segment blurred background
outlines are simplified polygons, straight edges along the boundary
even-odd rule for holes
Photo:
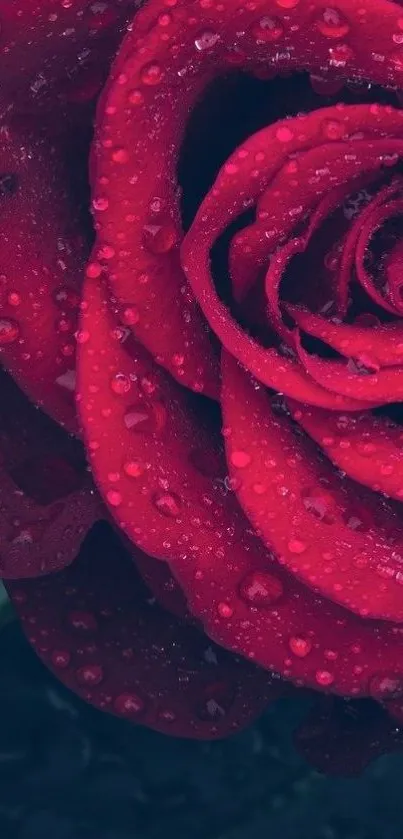
[[[63,688],[46,670],[27,644],[16,621],[5,622],[0,630],[0,839],[166,839],[244,839],[288,837],[301,839],[401,839],[403,832],[403,753],[384,756],[372,762],[357,778],[328,777],[314,770],[294,749],[292,733],[308,711],[301,700],[281,700],[254,726],[228,740],[214,743],[193,742],[166,737],[95,711]]]

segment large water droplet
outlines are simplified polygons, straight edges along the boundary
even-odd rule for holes
[[[271,43],[279,40],[284,35],[284,27],[279,18],[270,16],[263,16],[258,22],[253,25],[252,30],[252,34],[257,42],[266,43]]]
[[[121,694],[114,700],[113,706],[116,712],[120,715],[127,717],[137,717],[145,709],[145,701],[137,694],[131,692]]]
[[[176,517],[180,514],[182,501],[176,493],[166,492],[158,492],[153,497],[153,503],[157,510],[164,516],[172,518]]]
[[[197,50],[201,52],[211,49],[221,40],[220,34],[211,30],[206,30],[199,33],[196,38],[194,42]]]
[[[292,636],[289,640],[289,646],[292,653],[296,656],[300,658],[304,658],[311,652],[312,648],[312,642],[307,638],[303,636]]]
[[[350,26],[343,14],[336,7],[327,7],[322,9],[315,23],[317,29],[327,38],[336,38],[344,37],[349,32]]]

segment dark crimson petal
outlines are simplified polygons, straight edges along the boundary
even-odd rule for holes
[[[6,82],[4,94],[1,98],[4,110],[10,103],[20,110],[31,110],[39,106],[54,108],[58,101],[80,104],[94,97],[100,90],[108,72],[108,64],[130,19],[138,6],[137,0],[107,0],[101,3],[78,0],[22,0],[10,2],[2,0],[0,7],[2,49],[0,57],[0,78]]]
[[[314,705],[310,713],[297,730],[295,737],[296,748],[307,760],[321,772],[332,775],[351,776],[359,775],[371,761],[386,753],[403,750],[403,732],[397,728],[392,719],[378,706],[371,702],[354,702],[322,696]]]
[[[348,398],[352,398],[374,404],[385,404],[403,401],[403,365],[385,368],[380,368],[377,372],[373,372],[373,359],[368,358],[360,365],[350,361],[331,360],[312,355],[305,351],[301,344],[300,337],[296,335],[296,346],[299,358],[308,374],[321,386],[336,394],[340,394]]]
[[[98,708],[171,735],[201,739],[216,739],[236,732],[263,711],[269,701],[278,698],[284,690],[282,682],[241,659],[237,659],[214,645],[199,631],[167,613],[154,602],[119,543],[102,533],[88,539],[75,563],[67,570],[38,580],[7,584],[7,589],[21,618],[28,637],[40,657],[65,685]]]
[[[153,558],[147,555],[135,548],[132,552],[132,557],[135,563],[137,569],[145,583],[161,606],[172,614],[180,618],[188,621],[193,620],[189,612],[184,594],[178,583],[173,576],[167,563]],[[131,551],[133,545],[128,541],[127,550]]]
[[[367,695],[371,690],[371,678],[385,668],[403,679],[401,639],[388,624],[366,621],[322,599],[288,575],[248,527],[234,496],[235,483],[225,478],[220,461],[212,449],[214,439],[210,432],[206,439],[199,419],[191,413],[183,392],[137,347],[130,357],[124,330],[120,330],[121,343],[111,313],[101,304],[99,289],[88,283],[83,325],[90,338],[80,349],[80,406],[95,475],[117,521],[134,542],[147,547],[148,553],[168,558],[172,572],[181,584],[193,615],[203,623],[206,633],[218,643],[300,683],[349,695]],[[130,463],[127,476],[122,466]]]
[[[0,260],[0,359],[29,397],[55,419],[70,430],[76,430],[76,421],[74,402],[76,330],[81,285],[86,255],[86,247],[69,193],[69,184],[56,150],[40,136],[34,138],[3,126],[0,142],[0,201],[2,234]]]
[[[400,501],[403,501],[403,428],[382,417],[374,416],[369,412],[352,416],[323,410],[300,404],[289,400],[292,416],[306,432],[321,448],[335,465],[353,479],[375,491],[381,492]]]
[[[381,506],[378,498],[362,491],[358,502],[355,488],[333,471],[302,435],[296,436],[287,418],[274,412],[268,394],[262,389],[256,389],[250,378],[230,356],[225,354],[223,360],[223,414],[228,433],[226,439],[227,458],[230,474],[237,483],[237,496],[247,515],[266,543],[273,549],[281,564],[315,590],[363,617],[403,621],[402,587],[403,522],[391,509]]]
[[[64,432],[29,402],[6,373],[0,372],[0,575],[5,578],[33,577],[56,570],[68,564],[74,559],[87,532],[94,522],[103,516],[102,509],[87,471],[84,453],[80,444]]]
[[[295,306],[287,306],[287,310],[292,316],[299,328],[310,335],[321,340],[345,357],[355,359],[364,366],[371,367],[391,367],[403,365],[403,324],[402,320],[370,326],[361,326],[357,324],[341,323],[335,320],[328,320],[320,315],[311,313]]]

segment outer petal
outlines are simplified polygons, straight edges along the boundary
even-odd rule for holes
[[[135,723],[141,723],[170,735],[206,739],[214,739],[236,732],[266,707],[267,702],[281,695],[283,687],[279,680],[214,646],[201,633],[184,622],[169,615],[153,601],[134,569],[132,562],[116,541],[100,530],[90,535],[79,558],[68,570],[39,580],[7,585],[8,591],[20,615],[29,639],[44,662],[68,687],[96,706]]]
[[[0,407],[0,575],[6,578],[29,577],[48,573],[69,564],[75,557],[88,530],[103,513],[88,473],[82,447],[27,401],[7,374],[1,372],[0,377],[1,402]]]
[[[0,202],[1,206],[0,301],[0,359],[30,398],[54,418],[70,430],[76,427],[74,400],[76,331],[83,268],[86,257],[86,247],[70,197],[68,181],[55,149],[39,135],[34,139],[29,135],[4,127],[0,139]]]
[[[302,436],[296,437],[287,417],[274,413],[269,397],[263,389],[257,389],[233,359],[226,354],[223,359],[223,408],[224,420],[229,431],[226,439],[228,464],[231,476],[239,481],[238,498],[251,521],[274,551],[283,565],[315,590],[361,615],[397,621],[403,621],[401,574],[403,558],[403,523],[399,516],[380,504],[378,497],[361,494],[358,504],[355,488],[334,473]]]
[[[2,32],[2,50],[0,58],[0,76],[6,83],[6,90],[2,105],[5,110],[10,104],[20,110],[35,110],[39,107],[52,108],[54,113],[58,103],[74,102],[79,105],[95,97],[104,82],[107,72],[108,61],[116,48],[128,22],[138,6],[137,0],[108,0],[102,3],[89,3],[85,0],[61,2],[57,0],[20,0],[16,2],[0,1],[0,13]]]

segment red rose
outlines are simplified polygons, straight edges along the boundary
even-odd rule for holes
[[[66,31],[58,14],[53,47],[33,15],[30,1],[22,5],[33,28],[32,49],[9,88],[16,98],[2,132],[0,198],[3,204],[2,291],[0,338],[4,367],[30,399],[54,420],[37,411],[4,373],[1,413],[2,481],[0,485],[1,572],[5,578],[36,578],[7,584],[36,650],[64,683],[97,706],[164,731],[195,737],[222,736],[243,724],[286,688],[278,676],[299,686],[349,698],[371,697],[401,719],[403,694],[403,523],[403,427],[403,258],[401,220],[403,204],[403,117],[397,94],[403,72],[403,16],[396,3],[344,1],[331,8],[316,0],[255,0],[249,3],[178,0],[150,0],[129,27],[98,103],[90,163],[91,197],[96,239],[82,282],[90,233],[82,219],[86,195],[78,184],[76,148],[86,147],[92,105],[131,2],[94,7],[107,27],[100,46],[75,79],[77,49],[91,50],[95,31],[86,2],[62,4],[75,19],[70,47],[57,53]],[[265,84],[274,118],[267,127],[240,128],[240,141],[220,166],[193,219],[179,186],[180,153],[192,113],[216,78],[237,79],[242,71]],[[91,524],[106,517],[121,532],[125,548],[100,531],[71,564]],[[42,98],[25,81],[46,67],[51,81]],[[37,117],[53,101],[70,130]],[[20,35],[13,40],[13,70],[24,60]],[[196,131],[201,137],[211,113],[200,104]],[[77,82],[74,97],[65,85],[63,69]],[[389,745],[400,742],[382,717]],[[219,135],[221,102],[217,97],[215,133]],[[91,483],[85,455],[104,505]],[[310,95],[301,73],[310,73]],[[96,65],[99,84],[89,84]]]

